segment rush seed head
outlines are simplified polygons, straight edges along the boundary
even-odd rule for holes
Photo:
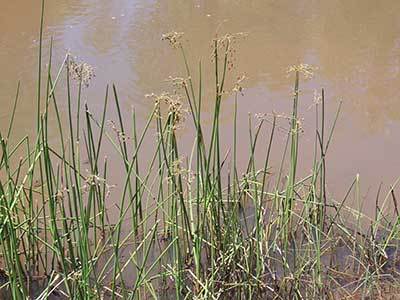
[[[288,74],[288,76],[292,73],[300,72],[306,79],[309,79],[313,77],[314,73],[317,69],[318,68],[313,66],[309,64],[300,63],[302,64],[289,66],[286,73]]]
[[[95,75],[94,69],[92,66],[85,62],[80,62],[79,64],[76,60],[76,57],[74,57],[70,54],[67,54],[66,66],[70,76],[72,79],[78,82],[83,82],[81,83],[85,85],[83,86],[89,87],[89,84],[91,80]]]
[[[181,40],[184,34],[185,33],[181,32],[172,31],[162,35],[161,40],[166,41],[174,48],[177,48],[181,46]]]

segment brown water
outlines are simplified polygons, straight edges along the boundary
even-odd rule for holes
[[[84,93],[84,97],[94,113],[100,114],[106,83],[117,83],[124,110],[128,111],[134,104],[143,123],[153,106],[143,95],[153,92],[158,93],[168,88],[165,78],[184,74],[180,55],[159,39],[162,34],[172,30],[185,32],[185,41],[191,65],[195,67],[200,58],[204,67],[203,74],[211,74],[211,42],[216,33],[247,32],[249,37],[237,43],[236,62],[231,77],[244,73],[249,77],[245,84],[245,95],[239,99],[239,133],[247,143],[247,113],[268,113],[272,111],[290,113],[290,103],[293,78],[285,76],[288,65],[307,63],[319,67],[313,79],[303,83],[300,108],[305,130],[302,140],[300,171],[304,174],[311,168],[314,126],[313,109],[309,109],[313,102],[314,89],[326,88],[328,115],[333,115],[340,100],[344,101],[342,113],[328,157],[328,189],[332,197],[341,198],[357,173],[361,176],[362,195],[366,200],[367,211],[373,211],[375,193],[380,182],[390,185],[400,174],[400,74],[400,0],[375,1],[355,0],[308,1],[238,0],[202,0],[194,1],[180,0],[146,1],[132,0],[96,1],[63,0],[46,2],[44,48],[48,48],[52,36],[54,40],[54,64],[59,66],[67,51],[95,67],[96,77]],[[22,81],[21,95],[14,134],[20,136],[33,133],[36,108],[37,56],[40,10],[40,1],[3,1],[0,13],[0,106],[0,129],[5,131],[18,79]],[[223,120],[227,133],[223,140],[227,143],[231,141],[232,99],[227,97]],[[205,111],[212,111],[212,97],[205,97]],[[275,169],[279,166],[280,149],[274,155]],[[60,93],[61,109],[66,109],[65,100]],[[243,146],[240,153],[245,154],[248,148]],[[208,89],[205,95],[212,95],[212,89]],[[206,82],[212,82],[213,78],[206,78]]]

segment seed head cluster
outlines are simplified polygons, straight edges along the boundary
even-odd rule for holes
[[[185,33],[181,32],[172,31],[162,35],[161,40],[166,41],[169,43],[172,48],[179,48],[181,45],[181,41],[184,34]]]
[[[239,32],[239,33],[230,34],[226,34],[220,37],[215,39],[216,45],[217,43],[217,48],[224,50],[227,58],[227,64],[228,70],[230,70],[234,69],[237,60],[236,55],[236,50],[235,46],[236,42],[240,39],[242,39],[248,36],[248,33],[243,32]],[[214,60],[215,58],[215,52],[214,54]]]
[[[153,94],[146,95],[147,98],[152,98],[155,102],[158,107],[163,103],[167,105],[168,109],[168,114],[171,119],[170,119],[173,130],[179,129],[185,120],[186,118],[187,110],[183,106],[182,99],[180,95],[176,93],[171,94],[171,93],[164,92],[159,95]]]
[[[67,58],[66,63],[67,69],[71,78],[72,79],[78,82],[81,82],[84,86],[89,87],[89,84],[92,78],[95,77],[94,68],[90,65],[88,63],[82,62],[78,63],[76,60],[76,56],[75,59],[71,54],[67,54]]]
[[[287,74],[290,75],[291,73],[295,73],[297,72],[301,74],[307,79],[309,79],[313,77],[314,75],[314,73],[317,69],[318,68],[311,65],[302,63],[300,63],[302,64],[289,66],[287,70]]]

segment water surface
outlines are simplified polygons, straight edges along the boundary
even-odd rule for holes
[[[400,59],[400,2],[396,0],[374,1],[356,0],[352,1],[336,0],[329,1],[217,0],[188,1],[184,0],[143,1],[121,0],[99,0],[46,1],[44,49],[48,49],[51,37],[54,39],[54,65],[60,65],[67,51],[94,66],[96,75],[89,88],[84,90],[84,99],[96,115],[101,113],[106,83],[116,83],[125,112],[134,105],[143,124],[154,104],[143,96],[149,93],[160,93],[170,87],[165,80],[170,76],[182,76],[184,71],[180,55],[161,40],[162,34],[172,30],[185,33],[184,44],[187,49],[190,63],[195,73],[200,59],[206,83],[213,83],[211,51],[212,39],[218,34],[246,32],[249,36],[237,42],[234,65],[228,83],[232,85],[233,79],[240,74],[246,74],[244,97],[239,97],[239,134],[246,145],[248,114],[279,112],[290,113],[293,78],[286,75],[287,66],[302,63],[311,64],[318,67],[313,79],[303,82],[300,107],[304,131],[302,135],[300,173],[305,175],[312,168],[314,129],[313,90],[326,89],[328,121],[331,121],[339,102],[343,100],[343,108],[328,157],[328,190],[331,197],[340,199],[356,175],[360,174],[362,196],[366,201],[367,211],[373,212],[376,190],[382,181],[388,187],[400,174]],[[2,131],[6,128],[18,79],[21,80],[21,95],[14,134],[19,137],[34,132],[37,82],[37,57],[40,11],[40,1],[15,0],[3,2],[0,14],[0,106],[0,127]],[[226,97],[222,119],[225,144],[231,143],[233,97]],[[210,84],[205,91],[205,122],[210,121],[213,105],[213,90]],[[278,168],[281,154],[278,143],[274,156],[273,170]],[[181,134],[189,146],[193,138],[184,128]],[[66,100],[62,92],[58,92],[62,110],[66,110]],[[242,146],[239,157],[244,157],[248,147]],[[285,135],[278,136],[282,145]],[[48,58],[48,50],[44,50],[44,58]],[[112,120],[116,112],[109,112]]]

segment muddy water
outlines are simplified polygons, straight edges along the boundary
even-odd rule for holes
[[[300,172],[305,175],[312,166],[314,123],[312,106],[314,90],[325,86],[327,99],[327,115],[332,116],[339,102],[343,100],[343,109],[328,157],[328,189],[331,197],[341,198],[356,174],[360,174],[361,189],[367,212],[373,212],[375,194],[379,183],[392,184],[400,174],[400,60],[400,20],[397,13],[400,9],[400,2],[396,0],[374,1],[355,0],[351,1],[288,1],[259,0],[247,1],[206,0],[190,1],[179,0],[147,1],[130,0],[98,1],[61,0],[46,2],[44,46],[47,50],[52,36],[54,40],[54,65],[59,65],[67,51],[94,66],[96,77],[84,92],[84,99],[95,114],[101,112],[106,83],[116,83],[124,110],[128,112],[131,106],[136,106],[142,124],[154,105],[143,96],[152,92],[158,93],[168,88],[165,78],[184,74],[180,55],[159,39],[162,34],[172,30],[185,32],[185,43],[191,65],[195,68],[201,59],[204,74],[212,74],[211,42],[216,33],[246,32],[249,36],[236,44],[235,62],[230,76],[233,78],[243,73],[247,75],[244,96],[239,98],[239,133],[247,144],[247,114],[278,112],[289,113],[293,78],[285,76],[288,65],[307,63],[319,67],[313,78],[302,84],[300,108],[304,131],[302,136]],[[36,107],[37,56],[40,9],[40,1],[13,0],[3,2],[0,14],[0,127],[2,131],[6,128],[17,83],[21,79],[21,95],[14,133],[18,137],[33,133]],[[225,128],[224,142],[231,142],[232,98],[227,97],[222,120]],[[205,91],[205,111],[212,111],[213,91],[211,87]],[[277,149],[274,154],[274,166],[277,170],[281,151]],[[62,111],[66,109],[66,98],[59,92]],[[244,156],[249,147],[243,146],[240,153]],[[209,75],[205,82],[212,82],[213,78]],[[115,117],[115,112],[110,112],[110,118]],[[46,58],[49,51],[44,50]]]

